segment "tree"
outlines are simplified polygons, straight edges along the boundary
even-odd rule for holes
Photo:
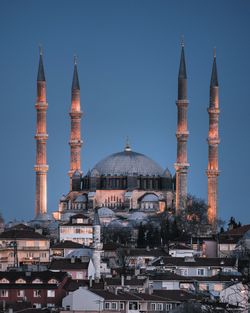
[[[137,243],[137,247],[141,248],[146,247],[145,231],[145,228],[142,223],[141,223],[139,227],[138,234]]]

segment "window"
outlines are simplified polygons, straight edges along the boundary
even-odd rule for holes
[[[180,274],[183,276],[188,276],[188,269],[187,268],[183,268],[181,269],[180,270]]]
[[[55,304],[51,303],[47,303],[47,307],[50,308],[55,307]]]
[[[76,275],[76,279],[83,279],[83,272],[77,272]]]
[[[163,303],[152,303],[151,305],[152,311],[163,311]]]
[[[42,284],[43,283],[40,279],[36,279],[31,282],[34,284]]]
[[[52,278],[53,279],[51,279],[47,282],[50,284],[58,284],[58,281],[57,280]]]
[[[18,290],[17,293],[17,297],[22,297],[22,299],[25,295],[25,291],[23,290]]]
[[[214,291],[220,292],[221,290],[222,292],[223,286],[222,288],[222,284],[218,283],[216,284],[214,284]]]
[[[2,278],[0,281],[0,283],[9,283],[9,280],[5,279],[7,278]]]
[[[129,302],[129,310],[138,310],[138,302]]]
[[[204,269],[200,268],[202,269],[197,269],[197,275],[200,276],[204,276],[205,274],[205,269]]]
[[[172,304],[166,304],[166,311],[168,311],[172,309]]]
[[[33,306],[35,308],[41,308],[41,303],[34,303]]]
[[[8,290],[1,290],[0,292],[0,296],[3,297],[8,297]]]
[[[200,283],[199,286],[199,290],[203,291],[207,291],[208,289],[208,285],[204,283]]]
[[[47,290],[47,297],[55,297],[55,290]]]
[[[110,309],[111,305],[111,303],[109,302],[105,302],[105,309]]]
[[[117,303],[116,302],[112,302],[111,304],[111,308],[112,310],[116,310],[117,308]]]
[[[15,283],[20,284],[24,284],[27,282],[23,279],[21,278],[17,280],[16,279]]]
[[[120,302],[120,310],[124,310],[125,307],[124,302]]]
[[[36,297],[41,297],[41,290],[34,290],[33,292],[33,296]]]

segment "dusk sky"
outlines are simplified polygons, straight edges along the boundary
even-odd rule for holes
[[[128,1],[115,0],[21,1],[1,0],[0,5],[0,30],[1,36],[0,65],[0,131],[1,141],[0,210],[6,222],[12,219],[29,220],[34,217],[35,193],[35,173],[33,167],[35,163],[36,91],[36,80],[39,56],[38,45],[42,44],[47,85],[47,130],[49,137],[47,142],[48,174],[48,212],[57,210],[59,198],[69,191],[69,144],[70,120],[68,114],[71,102],[71,87],[73,71],[73,55],[77,53],[79,77],[81,89],[81,104],[84,115],[82,121],[82,136],[84,143],[82,150],[82,168],[85,173],[104,157],[115,152],[122,151],[128,135],[133,150],[147,155],[174,174],[174,163],[176,159],[176,136],[177,110],[175,102],[177,97],[177,78],[180,55],[180,38],[184,34],[188,82],[188,122],[190,134],[188,142],[188,158],[191,165],[188,176],[188,192],[206,200],[207,194],[207,179],[205,173],[207,165],[207,148],[209,88],[214,49],[216,45],[220,100],[220,127],[219,166],[221,171],[219,179],[219,216],[226,221],[233,215],[244,224],[250,223],[249,185],[250,169],[250,35],[250,2],[246,0],[183,1],[139,0]]]

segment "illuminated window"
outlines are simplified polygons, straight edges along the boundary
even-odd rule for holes
[[[55,290],[47,290],[47,297],[55,297]]]
[[[18,290],[17,293],[17,297],[22,297],[22,299],[25,295],[25,291],[23,290]]]
[[[5,279],[7,278],[2,278],[0,281],[0,283],[9,283],[9,280]]]
[[[47,282],[50,284],[58,284],[58,281],[55,279],[51,279]]]
[[[24,284],[27,282],[23,279],[21,278],[17,280],[16,279],[15,283],[20,284]]]
[[[0,296],[3,297],[8,297],[8,290],[0,290]]]
[[[32,283],[35,284],[41,284],[44,282],[42,281],[41,280],[37,278],[38,279],[33,280]]]

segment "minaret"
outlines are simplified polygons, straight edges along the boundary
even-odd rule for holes
[[[210,102],[208,110],[209,118],[209,129],[207,141],[208,141],[208,167],[206,172],[208,179],[208,221],[212,226],[213,232],[216,232],[217,227],[216,223],[217,215],[218,181],[219,172],[218,163],[218,146],[220,142],[218,129],[219,123],[219,102],[218,93],[219,89],[217,72],[216,59],[216,54],[214,50],[214,55],[212,71],[210,85]]]
[[[70,190],[72,190],[72,176],[75,171],[82,173],[81,168],[81,148],[82,144],[81,135],[81,118],[82,114],[80,104],[80,88],[78,76],[77,65],[77,61],[75,56],[74,58],[74,69],[72,85],[71,93],[72,97],[71,106],[71,110],[69,114],[71,119],[71,129],[69,145],[70,145],[70,169],[68,173],[70,180]]]
[[[43,65],[42,51],[40,47],[40,56],[38,72],[37,81],[37,98],[35,107],[37,111],[37,120],[35,140],[36,140],[36,164],[34,167],[36,174],[36,185],[35,208],[35,215],[43,214],[47,212],[47,176],[48,166],[46,163],[46,142],[48,138],[48,135],[46,131],[46,112],[48,105],[46,101],[46,84]]]
[[[181,54],[179,71],[178,80],[178,99],[176,102],[178,113],[177,130],[176,134],[177,142],[177,159],[175,164],[176,176],[176,214],[180,213],[180,210],[184,209],[186,205],[187,193],[187,175],[189,164],[187,158],[187,142],[189,133],[187,127],[187,109],[188,105],[187,94],[187,79],[186,70],[184,48],[184,44],[182,40],[181,47]]]
[[[93,245],[92,243],[93,250],[93,254],[92,256],[93,262],[95,269],[95,278],[99,279],[101,276],[100,268],[101,266],[101,256],[103,245],[101,242],[101,225],[99,217],[98,212],[99,211],[95,210],[93,222]]]

